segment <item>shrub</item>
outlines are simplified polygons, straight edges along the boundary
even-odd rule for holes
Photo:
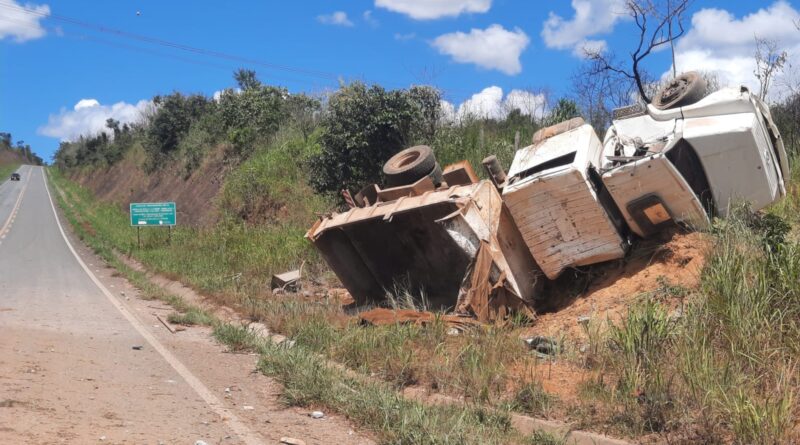
[[[439,93],[429,87],[413,87],[408,90],[386,90],[379,86],[370,86],[357,82],[343,87],[331,96],[322,122],[324,129],[320,140],[323,151],[311,160],[311,184],[318,192],[334,192],[343,188],[357,190],[369,183],[381,182],[381,166],[395,153],[415,143],[429,142],[439,114]]]

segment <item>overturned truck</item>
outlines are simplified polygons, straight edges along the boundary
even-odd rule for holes
[[[508,310],[525,310],[532,304],[541,283],[541,275],[516,226],[502,202],[500,193],[490,181],[478,181],[469,164],[454,165],[442,172],[434,160],[432,150],[426,146],[417,146],[403,151],[387,162],[389,169],[399,163],[402,172],[417,171],[406,178],[412,183],[383,189],[372,184],[353,198],[354,208],[317,221],[307,234],[328,264],[358,303],[381,300],[389,293],[407,292],[425,298],[430,304],[441,307],[455,307],[456,311],[487,320],[504,317]],[[415,167],[425,163],[433,164],[432,171]]]
[[[416,146],[398,153],[383,166],[389,188],[369,185],[350,200],[350,210],[318,220],[306,235],[359,304],[378,301],[399,290],[424,297],[432,304],[486,321],[504,317],[511,311],[533,311],[546,279],[555,279],[567,268],[594,264],[624,257],[634,237],[645,238],[676,224],[701,230],[715,217],[725,217],[732,202],[746,201],[757,211],[784,196],[788,162],[781,137],[766,105],[742,86],[706,94],[704,81],[695,73],[685,73],[659,91],[653,103],[615,110],[614,121],[601,142],[591,126],[576,118],[536,132],[531,145],[518,150],[507,174],[492,156],[483,161],[489,180],[479,180],[467,162],[440,168],[429,146]]]

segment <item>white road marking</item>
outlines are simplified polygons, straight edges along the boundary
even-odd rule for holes
[[[96,277],[80,257],[68,239],[61,224],[47,184],[46,175],[43,170],[42,176],[50,203],[60,232],[67,246],[79,264],[97,287],[138,332],[173,368],[186,382],[231,429],[241,439],[248,445],[261,445],[262,441],[252,430],[239,420],[233,412],[224,406],[216,396],[176,357],[154,336],[146,328],[122,303],[113,296],[110,292]]]
[[[26,181],[20,193],[16,202],[3,226],[0,230],[0,239],[5,239],[7,232],[11,227],[14,220],[21,204],[22,199],[30,180],[30,175],[27,175]]]

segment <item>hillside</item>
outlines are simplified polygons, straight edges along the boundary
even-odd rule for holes
[[[26,144],[22,141],[18,141],[16,144],[12,144],[13,136],[9,133],[0,133],[0,181],[4,181],[9,174],[18,168],[19,165],[24,164],[42,165],[42,159],[33,152],[30,146]]]

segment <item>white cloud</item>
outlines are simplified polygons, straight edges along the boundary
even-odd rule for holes
[[[800,33],[795,25],[800,19],[800,13],[785,1],[776,1],[771,5],[738,19],[727,10],[712,8],[701,9],[692,16],[690,30],[676,45],[676,66],[679,71],[701,70],[716,73],[723,85],[745,85],[757,92],[759,86],[754,74],[756,45],[755,36],[775,41],[779,49],[786,50],[790,56],[787,65],[796,64],[800,51]],[[772,92],[779,95],[781,81],[775,81]],[[672,74],[670,69],[664,76]]]
[[[363,20],[369,25],[374,28],[378,27],[380,23],[379,22],[378,20],[374,18],[372,14],[374,12],[371,10],[365,10],[362,15]]]
[[[584,53],[583,48],[604,50],[606,46],[605,40],[593,40],[588,37],[610,33],[618,22],[628,18],[625,12],[624,0],[572,0],[571,4],[575,14],[569,21],[551,11],[549,17],[545,22],[541,34],[547,47],[555,49],[571,49],[576,56],[582,57]]]
[[[74,140],[83,135],[93,135],[106,130],[106,119],[112,118],[123,123],[130,123],[139,121],[144,113],[152,106],[152,101],[142,100],[135,104],[129,104],[125,102],[119,102],[112,105],[103,105],[94,99],[82,99],[70,110],[62,108],[58,114],[51,114],[48,119],[48,123],[37,130],[38,134],[65,140]]]
[[[350,27],[354,26],[353,22],[349,19],[346,13],[342,11],[336,11],[330,14],[322,15],[317,16],[317,20],[321,23],[330,25]]]
[[[416,20],[427,20],[436,19],[444,17],[454,17],[464,13],[485,13],[490,9],[492,0],[375,0],[375,6],[387,9],[391,11],[401,13],[407,15]]]
[[[394,35],[394,39],[400,41],[406,41],[414,39],[416,37],[416,33],[412,32],[410,33],[403,34],[399,33],[395,33]]]
[[[449,55],[458,63],[473,63],[484,68],[498,70],[509,75],[518,74],[523,70],[519,59],[522,52],[528,45],[531,39],[519,28],[509,31],[494,23],[485,30],[473,29],[468,33],[458,32],[442,35],[435,39],[432,44],[440,53]]]
[[[43,37],[46,33],[45,29],[41,26],[40,21],[50,15],[50,9],[48,5],[36,5],[30,4],[20,5],[14,0],[10,0],[10,4],[0,6],[0,40],[10,38],[17,42],[22,42]]]
[[[504,119],[513,109],[519,109],[523,115],[533,116],[537,119],[543,117],[547,110],[545,95],[517,89],[511,90],[505,97],[502,88],[495,86],[490,86],[473,95],[462,103],[457,108],[451,103],[447,101],[442,101],[440,107],[442,119],[450,122],[470,117],[496,119]]]

